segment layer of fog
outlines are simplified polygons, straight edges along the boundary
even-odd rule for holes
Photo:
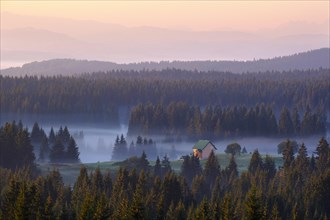
[[[78,126],[69,124],[68,127],[71,135],[76,136],[82,131],[84,135],[83,139],[76,138],[80,153],[80,158],[82,163],[89,163],[110,161],[112,157],[112,152],[115,141],[117,135],[124,135],[126,139],[128,148],[132,140],[135,144],[137,136],[131,137],[126,137],[127,131],[127,125],[121,125],[118,129],[108,128],[95,128],[87,126],[87,127]],[[287,140],[284,138],[276,138],[254,137],[248,137],[244,138],[228,138],[224,140],[211,140],[217,148],[216,153],[223,153],[227,145],[231,143],[236,142],[240,144],[242,148],[245,147],[248,153],[253,152],[257,148],[261,154],[277,155],[277,145],[281,142]],[[186,141],[176,140],[169,142],[162,136],[141,136],[144,138],[151,139],[156,142],[157,151],[159,156],[162,157],[165,155],[172,155],[171,160],[179,159],[182,155],[192,154],[192,148],[196,142],[192,141]],[[315,151],[319,141],[322,136],[317,135],[315,136],[294,138],[291,140],[296,140],[299,144],[304,143],[307,148],[309,156]],[[40,125],[48,135],[51,128],[50,126],[44,126]],[[60,125],[55,125],[53,128],[55,132],[59,130]],[[330,134],[329,131],[326,137],[329,143],[330,138]],[[29,131],[31,131],[33,125],[28,125]],[[175,150],[175,156],[173,156],[173,147]]]

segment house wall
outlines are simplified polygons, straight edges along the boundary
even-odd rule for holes
[[[203,149],[202,157],[201,158],[203,159],[208,158],[212,150],[214,150],[214,149],[211,143],[207,143],[209,144]]]

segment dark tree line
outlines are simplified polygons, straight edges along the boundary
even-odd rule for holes
[[[43,129],[39,127],[38,123],[34,124],[31,134],[29,132],[27,128],[24,128],[22,122],[17,123],[14,121],[11,123],[6,123],[0,127],[0,166],[7,168],[14,169],[24,167],[28,167],[35,168],[35,158],[40,162],[64,162],[75,163],[80,162],[79,155],[79,150],[73,137],[71,136],[67,127],[64,128],[60,127],[59,131],[55,134],[52,127],[49,136],[46,135]],[[39,156],[35,156],[37,152]]]
[[[33,168],[35,165],[35,156],[33,151],[33,147],[31,143],[31,138],[27,128],[24,128],[21,122],[17,123],[14,121],[11,123],[6,123],[0,127],[0,166],[3,167],[13,169],[25,167],[29,167]]]
[[[168,105],[164,105],[160,103],[154,105],[150,103],[146,104],[140,104],[132,108],[129,123],[128,134],[132,135],[141,133],[146,134],[155,134],[184,135],[193,138],[207,137],[210,138],[221,138],[231,136],[294,136],[301,135],[324,134],[326,130],[326,117],[321,111],[311,112],[309,106],[301,118],[297,108],[293,108],[292,113],[285,107],[283,107],[277,121],[272,105],[258,104],[253,107],[247,107],[243,105],[222,108],[219,104],[215,106],[207,105],[203,111],[199,105],[192,106],[185,102],[173,102]]]
[[[154,167],[150,165],[144,153],[136,160],[128,160],[121,162],[123,166],[113,173],[109,171],[101,172],[99,168],[90,173],[83,165],[73,186],[65,186],[59,172],[55,170],[51,171],[47,176],[32,177],[27,169],[14,172],[0,167],[0,218],[6,219],[154,219],[261,219],[327,219],[330,215],[330,189],[330,148],[326,140],[322,138],[316,148],[316,156],[308,157],[305,145],[301,145],[296,156],[293,153],[292,146],[288,143],[283,151],[283,166],[278,169],[270,156],[262,157],[256,149],[253,153],[247,171],[238,174],[237,165],[233,155],[227,167],[221,169],[218,159],[213,152],[207,160],[203,168],[198,158],[191,156],[184,157],[180,173],[172,172],[169,159],[164,158],[162,162],[158,159]]]
[[[273,104],[276,111],[280,110],[283,105],[291,109],[295,106],[299,109],[306,109],[308,105],[312,109],[320,108],[324,113],[329,112],[330,90],[329,69],[298,71],[236,74],[221,72],[207,72],[189,71],[174,69],[166,69],[159,71],[150,71],[146,70],[136,71],[114,71],[103,73],[86,74],[78,77],[67,77],[63,76],[51,77],[14,77],[0,76],[0,95],[1,113],[32,114],[52,116],[65,115],[71,120],[84,118],[84,121],[97,121],[117,125],[122,106],[127,107],[149,102],[155,104],[161,100],[165,106],[172,102],[186,101],[190,105],[204,106],[210,104],[225,106],[235,106],[240,105],[253,106],[258,103]]]
[[[76,163],[80,162],[79,155],[80,154],[75,140],[72,135],[71,135],[67,126],[64,127],[60,126],[59,130],[55,133],[53,128],[51,128],[48,137],[43,129],[39,127],[38,123],[34,123],[31,133],[31,138],[35,151],[39,155],[38,162],[48,162],[46,161],[54,162],[61,162]]]

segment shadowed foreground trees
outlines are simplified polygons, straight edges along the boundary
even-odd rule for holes
[[[5,219],[25,218],[30,219],[155,219],[327,219],[330,215],[329,197],[330,175],[330,166],[329,145],[325,139],[321,139],[317,148],[317,157],[309,158],[304,145],[300,145],[297,156],[285,156],[287,152],[283,150],[285,167],[280,169],[275,168],[273,159],[269,156],[261,157],[257,150],[253,153],[248,170],[238,175],[234,156],[232,156],[229,165],[222,170],[214,154],[206,161],[204,170],[200,165],[200,159],[188,156],[185,157],[179,174],[169,170],[161,176],[155,167],[151,167],[144,154],[140,158],[140,167],[146,167],[137,171],[134,167],[123,167],[115,172],[108,171],[101,173],[99,168],[89,173],[83,165],[73,187],[65,186],[59,172],[55,170],[51,171],[47,176],[32,177],[28,169],[18,170],[14,172],[4,168],[0,168],[0,218]],[[158,162],[159,169],[169,162],[165,157],[164,163]]]
[[[46,162],[48,161],[56,163],[61,162],[76,163],[80,163],[79,154],[79,150],[74,139],[70,134],[67,127],[63,128],[61,127],[55,136],[53,129],[51,129],[49,138],[36,122],[34,125],[30,136],[30,134],[27,128],[23,128],[23,124],[21,122],[17,123],[14,121],[11,123],[6,123],[0,127],[0,166],[3,167],[13,169],[18,169],[24,167],[35,167],[35,158],[36,160],[35,152],[39,156],[38,161],[41,162]]]

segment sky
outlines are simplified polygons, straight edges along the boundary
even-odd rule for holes
[[[124,25],[129,27],[140,26],[148,26],[197,30],[212,30],[222,28],[226,28],[244,30],[255,30],[270,27],[275,27],[289,22],[306,21],[319,23],[329,19],[329,1],[326,0],[320,1],[315,0],[311,1],[10,1],[6,0],[1,2],[1,12],[5,11],[19,14],[28,15],[49,16],[85,20],[93,20]]]
[[[29,1],[1,0],[1,69],[21,65],[28,62],[59,58],[67,58],[111,61],[121,63],[149,61],[176,60],[248,60],[281,56],[329,46],[330,1],[296,1],[279,0],[275,1],[137,1],[65,1],[61,0],[53,1]]]

